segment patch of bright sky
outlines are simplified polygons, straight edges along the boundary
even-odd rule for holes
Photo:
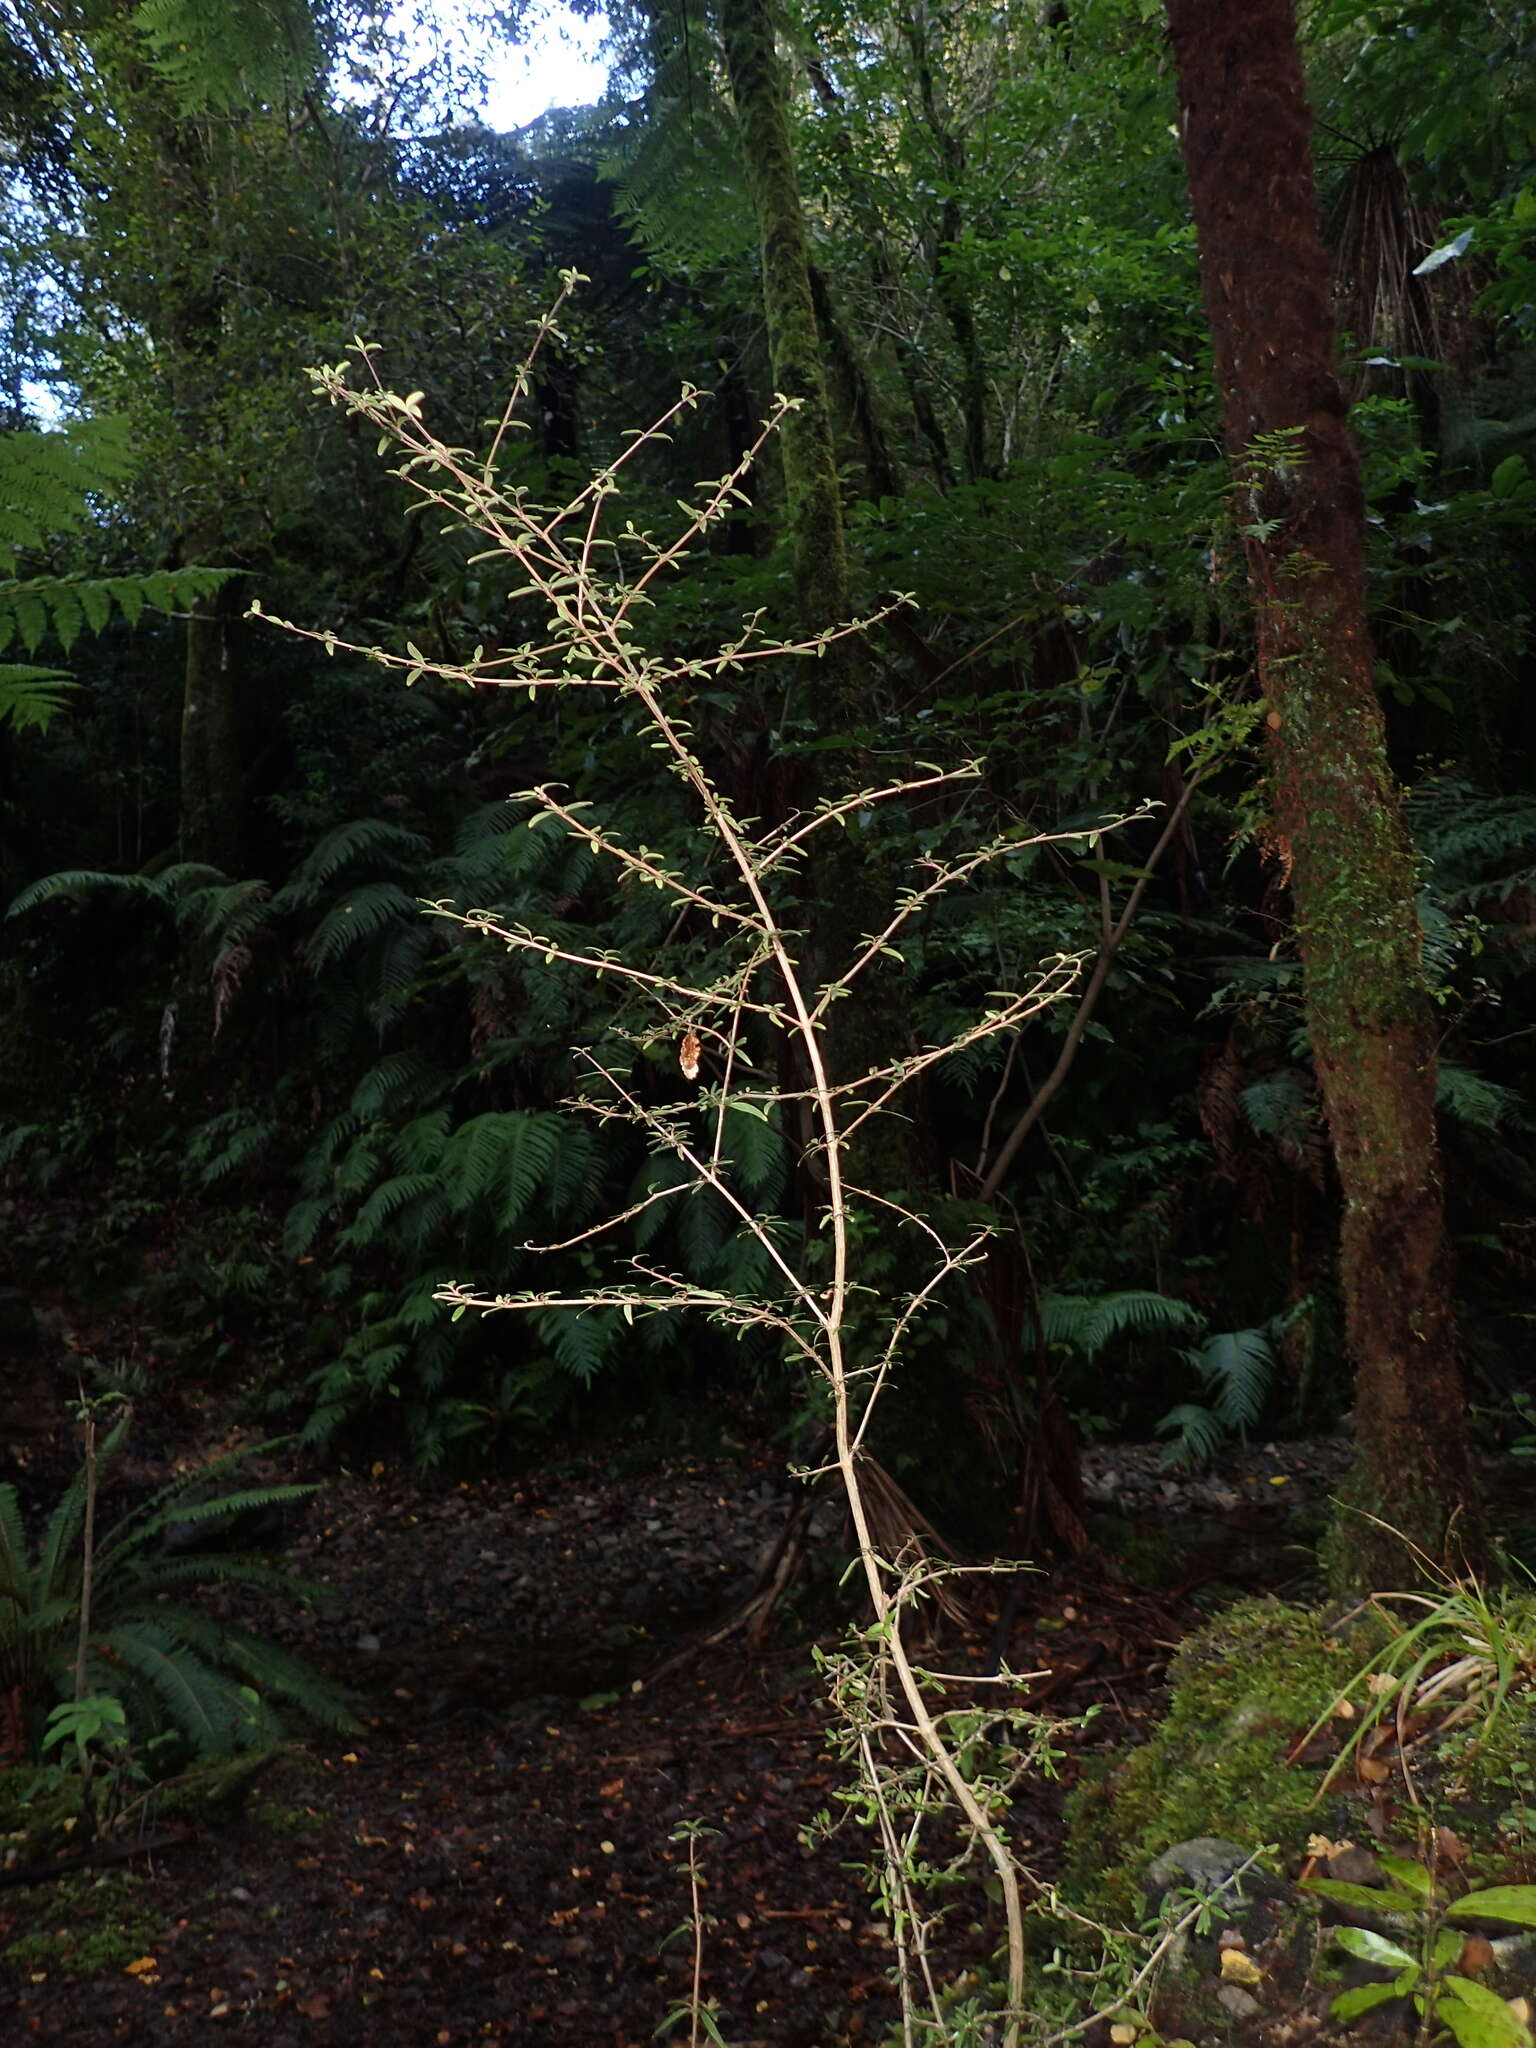
[[[488,126],[500,132],[521,128],[551,109],[593,104],[603,96],[608,80],[608,64],[599,52],[608,27],[604,18],[579,18],[557,0],[546,0],[546,4],[527,13],[524,37],[516,44],[500,39],[487,55],[488,88],[482,114]]]

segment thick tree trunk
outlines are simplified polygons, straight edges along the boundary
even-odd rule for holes
[[[1438,1562],[1475,1546],[1473,1493],[1450,1297],[1450,1261],[1437,1173],[1434,1016],[1423,978],[1413,856],[1387,760],[1365,603],[1364,498],[1336,363],[1329,269],[1320,233],[1307,103],[1291,0],[1167,0],[1178,81],[1180,129],[1199,241],[1201,274],[1257,625],[1260,676],[1269,705],[1272,849],[1289,870],[1304,968],[1307,1021],[1343,1196],[1341,1279],[1355,1388],[1357,1462],[1349,1499]],[[1333,1570],[1341,1583],[1400,1581],[1415,1568],[1402,1543],[1360,1515],[1347,1514],[1334,1534]]]

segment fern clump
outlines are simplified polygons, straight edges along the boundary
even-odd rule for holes
[[[169,1485],[95,1536],[87,1589],[86,1518],[89,1477],[83,1465],[53,1508],[34,1554],[27,1542],[17,1489],[0,1486],[0,1696],[15,1699],[30,1750],[39,1754],[50,1709],[78,1693],[82,1603],[87,1600],[83,1676],[89,1694],[120,1700],[135,1748],[169,1735],[168,1750],[207,1759],[270,1747],[281,1735],[279,1708],[292,1708],[325,1726],[343,1730],[353,1721],[346,1697],[317,1673],[259,1637],[210,1619],[181,1602],[196,1586],[241,1586],[290,1599],[311,1597],[318,1592],[252,1549],[219,1548],[249,1528],[250,1518],[308,1500],[316,1489],[301,1484],[260,1485],[209,1495],[205,1489],[250,1460],[254,1446]],[[96,1459],[97,1477],[108,1472],[126,1437],[126,1416],[103,1441]]]

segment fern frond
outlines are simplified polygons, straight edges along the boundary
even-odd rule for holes
[[[1255,1134],[1270,1139],[1287,1163],[1299,1168],[1305,1165],[1318,1137],[1317,1097],[1310,1076],[1295,1068],[1283,1068],[1263,1076],[1241,1089],[1238,1098],[1244,1117]]]
[[[53,1599],[67,1570],[83,1525],[87,1480],[84,1465],[74,1473],[49,1518],[33,1580],[34,1597],[40,1602]],[[127,1435],[129,1417],[125,1414],[100,1442],[96,1455],[98,1481],[103,1479],[113,1464]]]
[[[1213,1392],[1212,1407],[1223,1425],[1239,1434],[1258,1424],[1277,1369],[1277,1361],[1268,1329],[1251,1328],[1211,1335],[1198,1349],[1187,1354]]]
[[[232,1689],[188,1647],[164,1621],[127,1620],[93,1639],[94,1652],[128,1668],[157,1700],[169,1721],[200,1756],[216,1756],[239,1746],[240,1720],[231,1697]]]
[[[425,839],[396,821],[367,818],[346,823],[325,834],[300,864],[279,895],[284,909],[314,906],[331,883],[349,868],[365,864],[397,873],[415,871],[430,851]]]
[[[325,1200],[310,1198],[299,1201],[289,1211],[283,1225],[283,1250],[286,1257],[294,1261],[305,1258],[330,1213],[331,1204]]]
[[[1531,1107],[1517,1089],[1492,1081],[1461,1064],[1442,1059],[1437,1069],[1436,1108],[1470,1129],[1494,1132],[1504,1129],[1531,1130],[1536,1124]]]
[[[555,1112],[489,1112],[468,1121],[453,1133],[444,1150],[440,1168],[453,1208],[461,1214],[483,1200],[493,1204],[500,1228],[509,1231],[519,1226],[540,1189],[549,1181],[567,1126]]]
[[[293,1507],[313,1498],[318,1489],[314,1484],[288,1482],[244,1488],[209,1499],[187,1497],[192,1488],[201,1489],[222,1469],[229,1470],[227,1459],[183,1477],[113,1527],[98,1550],[98,1563],[104,1574],[107,1566],[119,1567],[131,1557],[140,1561],[144,1569],[152,1569],[160,1560],[144,1560],[147,1548],[175,1532],[197,1531],[209,1545],[243,1517]],[[205,1554],[194,1547],[183,1553],[182,1562],[205,1563],[211,1576],[216,1577],[225,1560],[212,1550]],[[247,1452],[237,1463],[254,1453]]]
[[[21,551],[43,551],[54,536],[79,530],[89,520],[91,497],[110,493],[127,478],[132,466],[126,418],[102,415],[58,432],[20,431],[0,435],[0,572],[13,577]]]
[[[42,878],[20,891],[5,912],[8,917],[21,915],[45,902],[61,896],[83,896],[99,890],[120,892],[153,900],[161,895],[158,879],[135,874],[117,874],[106,871],[73,870],[59,872]]]
[[[1222,1422],[1210,1409],[1191,1402],[1177,1405],[1156,1423],[1157,1434],[1173,1436],[1176,1440],[1165,1447],[1164,1458],[1170,1464],[1205,1463],[1220,1447],[1225,1435]]]
[[[783,1191],[787,1170],[785,1147],[771,1117],[752,1105],[728,1104],[725,1113],[723,1149],[747,1195],[760,1204],[771,1205]]]
[[[414,1118],[397,1131],[392,1142],[392,1157],[397,1170],[402,1173],[425,1173],[440,1166],[447,1143],[453,1112],[446,1106],[441,1106]]]
[[[1432,883],[1439,892],[1474,896],[1489,877],[1516,865],[1527,869],[1536,855],[1536,799],[1528,795],[1503,796],[1491,794],[1459,779],[1443,778],[1420,784],[1410,794],[1406,811],[1416,843],[1433,864]]]
[[[7,1618],[3,1610],[4,1603],[10,1603],[18,1609],[25,1609],[31,1602],[31,1578],[28,1549],[18,1493],[13,1484],[0,1485],[0,1640],[5,1635]]]
[[[68,654],[83,631],[103,631],[115,611],[134,626],[146,607],[166,611],[179,610],[213,595],[239,572],[231,569],[188,568],[175,571],[92,579],[82,576],[11,578],[0,582],[0,653],[17,641],[30,656],[50,637]]]
[[[263,1699],[276,1698],[299,1710],[304,1716],[322,1726],[344,1734],[358,1726],[356,1696],[272,1644],[237,1630],[219,1629],[215,1638],[222,1660],[244,1677]]]
[[[406,1205],[443,1192],[437,1175],[430,1173],[410,1173],[396,1176],[380,1183],[373,1189],[348,1228],[341,1233],[338,1242],[344,1248],[361,1249],[377,1242],[386,1224]]]
[[[264,101],[295,100],[322,75],[325,60],[318,32],[319,13],[301,0],[248,0],[233,9],[225,0],[139,0],[129,19],[149,66],[172,95],[182,116],[237,112]]]
[[[270,885],[261,879],[246,879],[208,888],[196,897],[185,899],[180,911],[185,922],[195,921],[203,937],[223,948],[246,944],[270,919]]]
[[[1077,1350],[1091,1360],[1109,1343],[1122,1337],[1191,1337],[1203,1333],[1206,1319],[1187,1304],[1153,1292],[1129,1291],[1094,1297],[1047,1292],[1040,1297],[1041,1335],[1046,1346]]]
[[[68,693],[77,687],[67,675],[54,669],[21,664],[0,664],[0,726],[8,722],[16,733],[32,731],[42,733],[66,707]]]
[[[723,1199],[710,1188],[697,1186],[684,1195],[680,1205],[672,1209],[684,1271],[691,1277],[701,1281],[706,1279],[730,1231],[731,1215]]]
[[[202,1185],[211,1186],[235,1172],[265,1151],[278,1133],[278,1126],[268,1120],[247,1120],[246,1112],[236,1111],[212,1120],[191,1135],[188,1145],[188,1161],[199,1168]]]
[[[615,213],[660,267],[678,276],[731,273],[732,278],[750,278],[758,247],[755,218],[745,189],[742,150],[733,115],[713,81],[724,75],[711,24],[696,7],[689,5],[689,33],[652,60],[653,82],[647,97],[647,119],[631,125],[600,165],[601,175],[615,187]]]
[[[370,1018],[381,1031],[404,1013],[421,986],[422,970],[438,941],[435,928],[420,913],[420,905],[413,904],[416,915],[389,936],[373,968],[373,986],[369,1009]]]
[[[420,1050],[409,1048],[383,1057],[375,1063],[355,1086],[349,1105],[351,1117],[363,1122],[400,1112],[406,1106],[441,1094],[447,1083],[440,1070]]]
[[[623,1325],[618,1313],[611,1310],[587,1310],[551,1309],[536,1311],[531,1318],[539,1337],[564,1370],[582,1387],[589,1385],[609,1362]]]
[[[328,912],[303,945],[309,971],[315,974],[394,924],[420,916],[418,902],[394,881],[368,882],[350,892]]]

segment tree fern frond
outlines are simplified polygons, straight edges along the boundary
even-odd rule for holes
[[[283,1250],[286,1257],[293,1260],[303,1259],[308,1253],[331,1211],[331,1204],[323,1199],[309,1198],[298,1201],[289,1211],[283,1224]]]
[[[787,1168],[784,1144],[771,1118],[752,1105],[728,1104],[725,1113],[723,1149],[747,1195],[760,1204],[772,1205],[784,1188]]]
[[[1407,813],[1416,843],[1434,864],[1433,881],[1437,887],[1464,888],[1515,862],[1528,867],[1536,850],[1536,800],[1528,795],[1504,796],[1490,794],[1465,781],[1447,777],[1419,784],[1409,795]]]
[[[1187,1354],[1213,1393],[1212,1407],[1223,1425],[1240,1434],[1258,1424],[1278,1366],[1269,1331],[1264,1327],[1212,1334],[1197,1349]]]
[[[1492,1081],[1461,1064],[1441,1059],[1437,1069],[1436,1108],[1470,1129],[1494,1132],[1509,1128],[1530,1131],[1536,1124],[1531,1107],[1517,1089]]]
[[[1225,1435],[1223,1424],[1211,1409],[1192,1403],[1183,1403],[1170,1410],[1156,1425],[1157,1433],[1176,1439],[1165,1447],[1164,1458],[1171,1464],[1205,1463],[1220,1447]]]
[[[368,1138],[358,1137],[335,1167],[333,1175],[334,1197],[341,1198],[361,1194],[376,1178],[381,1166],[381,1154],[377,1145]]]
[[[15,732],[44,732],[55,717],[66,708],[68,695],[77,686],[66,674],[54,669],[23,664],[3,663],[0,667],[0,726],[9,723]]]
[[[416,915],[391,934],[373,968],[373,988],[369,1008],[371,1018],[381,1030],[404,1012],[420,987],[423,967],[438,941],[435,928],[420,912],[420,905],[412,904]]]
[[[429,851],[428,843],[417,833],[394,821],[370,818],[348,822],[326,833],[300,864],[278,896],[285,909],[312,906],[335,879],[350,868],[364,864],[396,873],[412,872],[424,861]]]
[[[706,1280],[730,1230],[730,1213],[721,1197],[708,1187],[695,1186],[672,1211],[684,1270],[693,1280]]]
[[[539,1337],[564,1370],[581,1386],[588,1386],[609,1363],[623,1324],[616,1310],[588,1310],[550,1309],[535,1311],[531,1318]]]
[[[1238,1100],[1244,1116],[1254,1133],[1271,1140],[1288,1164],[1303,1167],[1318,1139],[1318,1108],[1315,1088],[1310,1076],[1296,1068],[1283,1068],[1262,1076],[1240,1090]]]
[[[91,497],[109,493],[126,479],[132,467],[126,418],[102,414],[87,422],[74,423],[65,431],[16,431],[0,436],[0,572],[13,577],[20,552],[44,550],[54,536],[78,530],[89,520]]]
[[[440,1106],[414,1118],[395,1133],[391,1148],[392,1157],[397,1170],[402,1173],[425,1173],[439,1166],[446,1148],[453,1112],[446,1106]]]
[[[191,118],[214,112],[231,113],[264,101],[298,100],[306,88],[317,82],[325,64],[318,29],[320,14],[301,0],[262,0],[232,8],[223,0],[139,0],[128,19],[149,66],[174,97],[180,114]]]
[[[558,1136],[546,1178],[545,1201],[550,1218],[562,1225],[585,1221],[600,1183],[603,1162],[601,1146],[592,1130],[574,1120],[560,1118]]]
[[[454,849],[457,854],[469,853],[489,841],[498,841],[508,836],[519,821],[517,805],[506,799],[499,799],[477,807],[460,820],[455,832]]]
[[[1040,1300],[1041,1335],[1046,1345],[1077,1350],[1090,1359],[1096,1358],[1106,1344],[1123,1337],[1191,1337],[1204,1331],[1205,1319],[1187,1304],[1153,1292],[1127,1291],[1101,1296],[1083,1296],[1045,1291]]]
[[[447,1083],[439,1068],[418,1049],[409,1048],[384,1056],[371,1067],[354,1088],[349,1107],[351,1116],[361,1122],[401,1112],[406,1106],[441,1095]]]
[[[386,1224],[406,1205],[442,1192],[441,1182],[434,1173],[410,1173],[395,1176],[378,1184],[371,1192],[348,1228],[341,1233],[337,1242],[346,1249],[361,1249],[377,1242]]]
[[[203,937],[223,948],[246,943],[270,920],[270,885],[263,880],[253,878],[211,887],[196,898],[189,898],[183,908],[185,919],[196,923]]]
[[[712,80],[723,75],[721,59],[704,54],[715,47],[712,30],[698,10],[690,7],[690,33],[653,61],[647,120],[631,125],[603,160],[600,172],[615,188],[614,212],[660,267],[680,277],[724,273],[750,278],[759,245],[755,219],[745,188],[741,146],[733,115]]]
[[[675,1192],[680,1199],[696,1184],[691,1169],[673,1153],[654,1155],[644,1163],[631,1191],[630,1201],[638,1202],[664,1188]],[[658,1200],[641,1210],[631,1225],[636,1246],[641,1249],[648,1248],[677,1213],[679,1203],[668,1200]]]
[[[106,871],[72,870],[59,872],[42,878],[20,891],[7,908],[7,917],[21,915],[46,901],[62,896],[86,895],[98,890],[116,891],[153,900],[161,894],[158,880],[135,874],[117,874]]]
[[[350,892],[327,913],[303,945],[309,971],[316,974],[394,924],[420,916],[418,902],[394,881],[379,881],[364,884]]]
[[[189,1163],[198,1168],[202,1185],[211,1186],[235,1172],[265,1151],[279,1131],[274,1122],[250,1118],[247,1111],[239,1110],[216,1117],[192,1133],[188,1141],[187,1154]]]
[[[513,1230],[521,1223],[540,1189],[549,1181],[567,1127],[555,1112],[488,1112],[465,1123],[455,1131],[445,1147],[440,1168],[454,1209],[462,1213],[483,1200],[493,1201],[501,1229]]]
[[[83,631],[102,631],[116,611],[132,626],[146,607],[167,611],[182,608],[213,595],[239,572],[231,569],[189,568],[176,571],[92,579],[81,576],[13,578],[0,582],[0,653],[17,641],[30,656],[50,637],[68,654]]]

